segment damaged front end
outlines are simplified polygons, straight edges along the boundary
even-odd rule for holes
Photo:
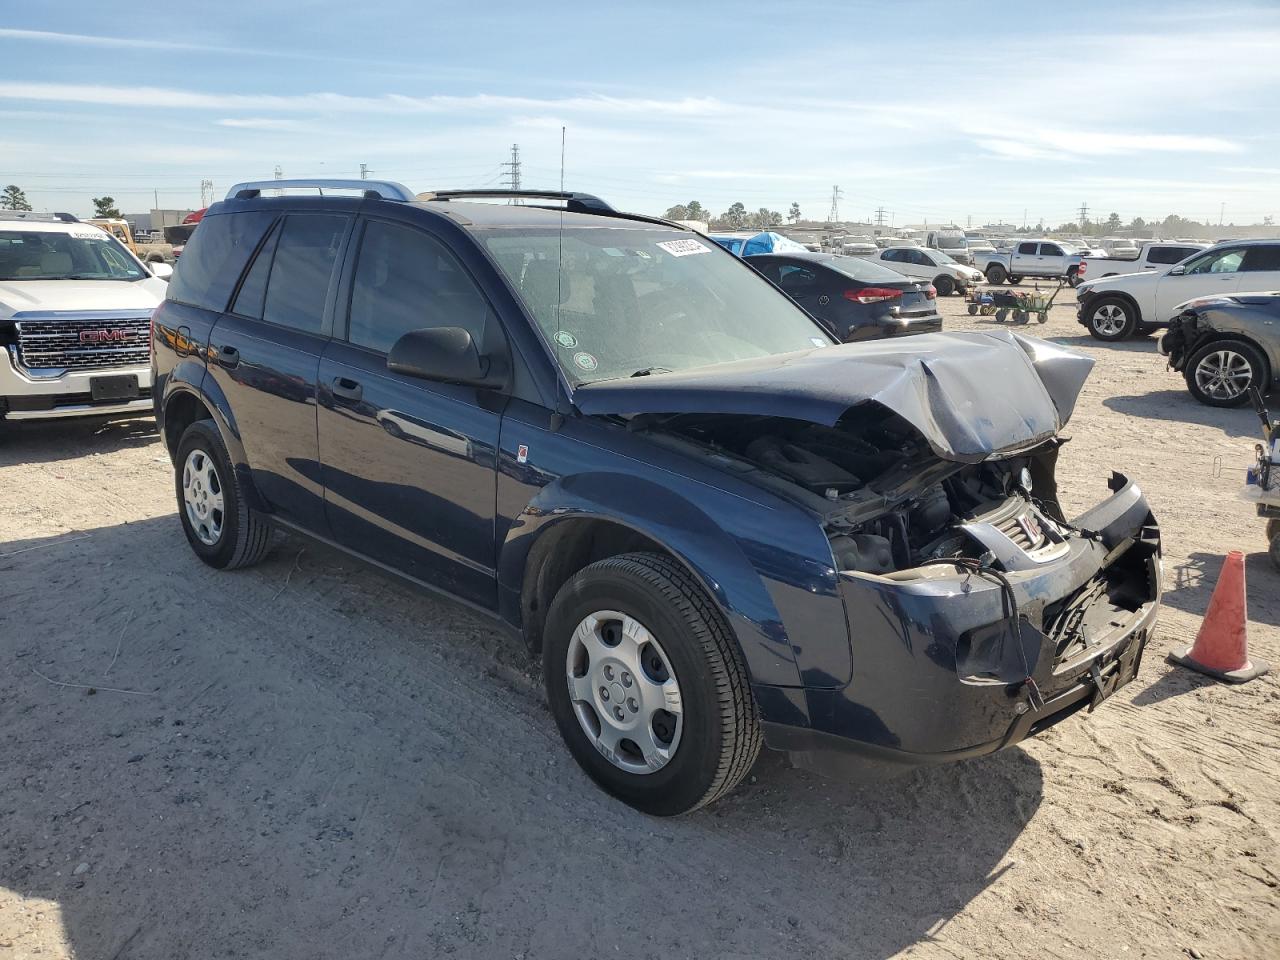
[[[769,746],[791,751],[799,762],[830,772],[852,757],[903,765],[972,756],[1007,746],[1107,697],[1135,675],[1159,605],[1161,577],[1159,531],[1140,489],[1117,473],[1111,477],[1111,496],[1083,515],[1067,520],[1059,502],[1054,470],[1065,424],[1091,363],[1086,358],[1030,338],[956,334],[919,337],[909,353],[855,348],[843,368],[844,406],[834,415],[833,349],[783,367],[764,365],[741,377],[711,367],[702,382],[688,378],[673,391],[700,395],[684,412],[660,394],[662,377],[647,378],[644,392],[619,385],[637,403],[627,421],[659,442],[714,458],[721,468],[788,498],[812,513],[829,541],[831,570],[844,605],[852,652],[847,674],[805,679],[810,728],[765,725]]]

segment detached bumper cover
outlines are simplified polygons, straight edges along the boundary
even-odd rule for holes
[[[841,577],[854,658],[853,679],[844,689],[806,691],[810,727],[766,726],[767,745],[791,752],[795,763],[834,776],[848,769],[864,769],[867,758],[898,767],[934,763],[992,753],[1039,732],[1079,710],[1095,706],[1135,676],[1158,612],[1162,581],[1159,533],[1139,487],[1115,474],[1111,497],[1069,524],[1082,534],[1069,536],[1069,550],[1050,561],[1005,573],[1017,598],[1020,631],[1032,650],[1029,670],[1044,700],[1042,707],[1032,702],[1027,685],[999,682],[973,668],[981,665],[983,639],[1009,630],[999,584],[936,566],[918,579],[894,579],[845,572]]]

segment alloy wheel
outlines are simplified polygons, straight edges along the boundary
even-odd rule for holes
[[[1106,336],[1118,336],[1123,333],[1127,319],[1125,311],[1115,304],[1109,303],[1100,306],[1094,313],[1092,319],[1094,329],[1100,334]]]
[[[187,518],[193,531],[201,542],[209,546],[217,545],[222,535],[225,517],[224,508],[223,486],[212,459],[204,450],[196,449],[190,452],[184,464],[182,480],[184,506]]]
[[[628,614],[608,610],[591,613],[578,624],[569,643],[566,658],[566,672],[569,695],[577,720],[593,746],[613,765],[631,774],[650,774],[664,767],[673,758],[681,740],[684,720],[681,691],[669,657],[649,630]]]
[[[1194,372],[1196,383],[1201,392],[1214,399],[1227,400],[1236,398],[1243,394],[1253,380],[1253,369],[1247,357],[1228,349],[1220,349],[1207,354],[1200,360]]]

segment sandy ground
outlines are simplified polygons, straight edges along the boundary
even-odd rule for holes
[[[193,558],[175,519],[170,464],[146,420],[18,428],[0,448],[0,957],[185,958],[574,957],[1262,958],[1280,956],[1280,687],[1275,676],[1233,689],[1165,665],[1164,652],[1194,637],[1225,550],[1248,551],[1252,650],[1280,662],[1280,578],[1265,561],[1262,523],[1234,496],[1257,433],[1252,412],[1211,410],[1195,404],[1148,340],[1099,346],[1082,334],[1069,293],[1040,333],[1097,357],[1060,466],[1069,507],[1079,509],[1105,496],[1109,468],[1120,467],[1147,489],[1164,531],[1169,582],[1165,610],[1139,679],[1101,708],[1002,755],[864,787],[822,781],[766,754],[741,789],[712,808],[673,822],[645,818],[596,791],[562,749],[525,656],[487,623],[324,549],[284,537],[260,568],[218,575]],[[944,304],[956,327],[974,326],[957,297]]]

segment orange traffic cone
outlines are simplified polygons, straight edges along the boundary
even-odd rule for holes
[[[1245,560],[1242,551],[1232,551],[1227,556],[1201,627],[1192,646],[1169,654],[1168,659],[1174,663],[1227,682],[1242,683],[1268,673],[1271,667],[1263,660],[1249,658],[1247,649]]]

